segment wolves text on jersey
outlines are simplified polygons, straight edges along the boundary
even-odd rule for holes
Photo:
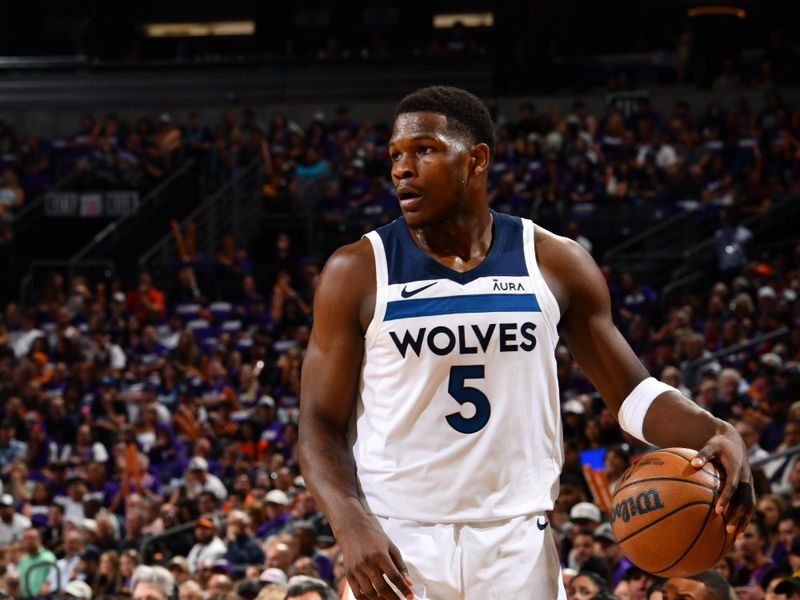
[[[422,327],[415,331],[405,330],[399,336],[394,330],[389,333],[400,355],[405,358],[410,348],[419,357],[426,347],[436,355],[442,356],[455,352],[462,354],[476,354],[480,351],[486,352],[494,340],[498,343],[500,352],[532,351],[536,345],[536,339],[533,334],[536,325],[530,322],[520,323],[490,323],[483,329],[478,325],[458,325],[455,329],[440,325],[432,328]]]

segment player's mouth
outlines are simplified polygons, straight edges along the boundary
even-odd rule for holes
[[[410,209],[418,205],[422,198],[423,197],[421,193],[415,190],[407,189],[403,190],[398,190],[397,195],[401,209]]]

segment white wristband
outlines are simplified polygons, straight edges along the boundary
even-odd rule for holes
[[[653,401],[660,395],[668,391],[678,392],[677,389],[650,376],[638,384],[623,401],[618,414],[618,421],[623,430],[638,439],[650,443],[645,438],[643,432],[643,425],[645,416]]]

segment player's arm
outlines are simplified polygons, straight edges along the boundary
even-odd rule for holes
[[[383,578],[384,573],[409,599],[414,597],[404,578],[406,569],[398,550],[366,514],[359,499],[354,459],[348,437],[348,429],[355,404],[364,349],[364,334],[374,310],[375,288],[375,267],[370,241],[363,239],[357,243],[340,249],[330,259],[323,270],[314,298],[314,322],[302,370],[299,427],[299,459],[305,482],[321,507],[343,549],[348,580],[356,598],[398,598]]]
[[[537,250],[545,277],[558,300],[562,311],[561,327],[563,334],[577,363],[596,388],[617,419],[623,403],[647,395],[648,384],[643,382],[650,376],[613,322],[607,283],[593,259],[577,243],[542,232]],[[655,393],[655,399],[641,416],[643,437],[651,443],[662,447],[681,446],[700,450],[692,465],[699,468],[710,459],[718,461],[727,472],[727,480],[717,505],[717,511],[725,511],[730,530],[740,531],[745,528],[753,510],[754,500],[751,474],[745,445],[733,426],[713,416],[674,389]]]

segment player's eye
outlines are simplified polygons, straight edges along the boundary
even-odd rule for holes
[[[400,153],[398,152],[393,152],[389,154],[392,161],[396,161],[399,159],[400,155]]]

